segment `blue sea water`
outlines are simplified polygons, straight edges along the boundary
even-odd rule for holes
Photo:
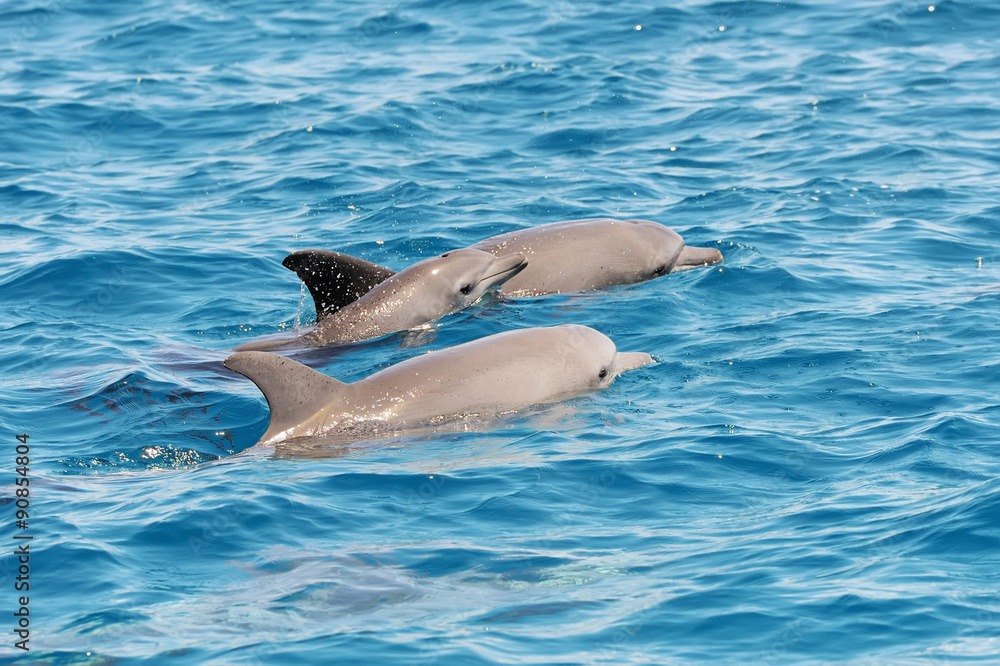
[[[4,490],[0,508],[0,658],[9,663],[821,663],[995,663],[1000,659],[1000,6],[972,0],[628,3],[523,0],[290,3],[44,0],[0,7],[0,472]],[[309,324],[312,302],[280,260],[294,249],[332,248],[398,269],[425,257],[520,227],[596,215],[649,218],[677,229],[690,244],[719,247],[725,264],[602,292],[503,302],[495,297],[443,320],[427,344],[413,348],[393,336],[307,361],[348,382],[417,354],[512,328],[567,323],[593,325],[624,349],[650,352],[659,363],[621,376],[609,390],[499,421],[491,428],[369,441],[334,457],[267,458],[248,452],[267,426],[267,405],[254,385],[220,366],[235,344]],[[16,648],[17,608],[15,536],[30,535],[30,653]],[[18,433],[30,435],[30,516],[24,529],[15,526]]]

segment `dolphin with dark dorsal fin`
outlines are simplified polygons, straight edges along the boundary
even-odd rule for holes
[[[311,332],[294,339],[253,342],[238,346],[236,351],[285,349],[300,347],[319,347],[353,343],[423,326],[476,302],[491,288],[509,279],[525,268],[527,263],[523,255],[511,252],[499,257],[480,250],[466,248],[453,251],[419,262],[400,272],[393,274],[362,295],[325,316]]]
[[[548,224],[494,236],[469,246],[499,256],[515,252],[525,255],[529,265],[503,284],[500,289],[503,296],[524,297],[592,290],[646,281],[664,275],[720,262],[724,259],[717,248],[686,246],[680,235],[662,224],[646,220],[618,220],[607,218],[593,218]],[[318,321],[360,294],[372,289],[393,273],[390,269],[340,253],[321,250],[307,250],[289,254],[282,264],[296,272],[309,289],[316,304]]]
[[[496,334],[442,350],[427,353],[389,367],[355,383],[344,383],[285,357],[264,352],[238,352],[225,359],[225,366],[251,379],[263,393],[270,409],[270,424],[258,445],[270,446],[292,438],[325,436],[342,443],[469,417],[490,417],[560,400],[592,390],[606,388],[620,373],[654,363],[650,355],[639,352],[618,352],[614,343],[599,331],[581,325],[569,324],[551,327],[519,329]]]

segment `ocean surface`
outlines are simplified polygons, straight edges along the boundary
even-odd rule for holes
[[[0,618],[0,662],[39,664],[218,663],[582,664],[997,663],[1000,645],[1000,4],[970,0],[626,3],[524,0],[289,3],[40,0],[0,7]],[[578,322],[599,329],[625,350],[651,353],[659,362],[622,376],[608,390],[501,419],[488,427],[366,441],[334,455],[272,457],[250,450],[268,425],[268,407],[255,385],[220,365],[236,344],[310,325],[313,302],[281,260],[295,249],[336,249],[395,269],[495,234],[549,222],[595,216],[653,219],[725,255],[723,264],[600,292],[506,301],[494,296],[446,318],[415,347],[396,335],[301,360],[347,382],[416,355],[513,328]],[[18,547],[30,543],[30,591],[17,591]],[[30,609],[27,652],[17,647],[21,607]]]

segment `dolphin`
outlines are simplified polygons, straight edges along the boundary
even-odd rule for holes
[[[528,266],[500,287],[501,294],[512,297],[531,297],[559,293],[585,291],[641,282],[664,275],[720,262],[724,256],[715,248],[686,246],[681,236],[664,225],[649,220],[594,218],[553,223],[497,235],[469,246],[499,256],[520,252],[528,261]],[[340,253],[318,250],[306,250],[289,254],[282,264],[296,272],[312,293],[320,321],[364,292],[364,287],[373,288],[392,273],[390,269]]]
[[[474,303],[481,298],[488,289],[509,279],[527,266],[526,258],[520,253],[507,253],[499,257],[478,249],[464,248],[421,261],[398,273],[393,273],[355,300],[351,300],[323,318],[313,330],[297,338],[249,343],[237,347],[236,351],[286,349],[292,347],[318,347],[352,343],[422,326]],[[357,260],[342,265],[360,266]],[[330,269],[327,275],[336,275],[335,269]],[[377,272],[372,271],[364,274],[376,276]],[[335,303],[337,298],[331,297],[329,303]],[[316,300],[318,306],[326,301]],[[340,284],[351,284],[349,280]],[[351,275],[363,274],[356,271]]]
[[[590,390],[606,388],[621,373],[654,362],[646,352],[618,352],[611,339],[592,328],[574,324],[521,329],[500,333],[402,361],[355,383],[344,383],[283,356],[260,351],[238,352],[225,359],[224,366],[249,378],[263,392],[270,410],[270,424],[257,446],[272,446],[293,438],[322,436],[341,443],[466,419],[495,416],[532,406],[555,402]]]

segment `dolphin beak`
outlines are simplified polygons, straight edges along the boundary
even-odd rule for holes
[[[638,368],[654,363],[654,361],[649,354],[641,352],[617,352],[615,359],[615,372],[616,376],[626,371]]]
[[[514,254],[498,258],[493,264],[491,274],[483,277],[479,282],[489,282],[491,286],[502,284],[524,269],[528,264],[526,257],[522,254]]]
[[[714,248],[704,248],[700,247],[684,246],[676,261],[669,271],[671,273],[709,265],[723,261],[723,256],[720,251]]]

